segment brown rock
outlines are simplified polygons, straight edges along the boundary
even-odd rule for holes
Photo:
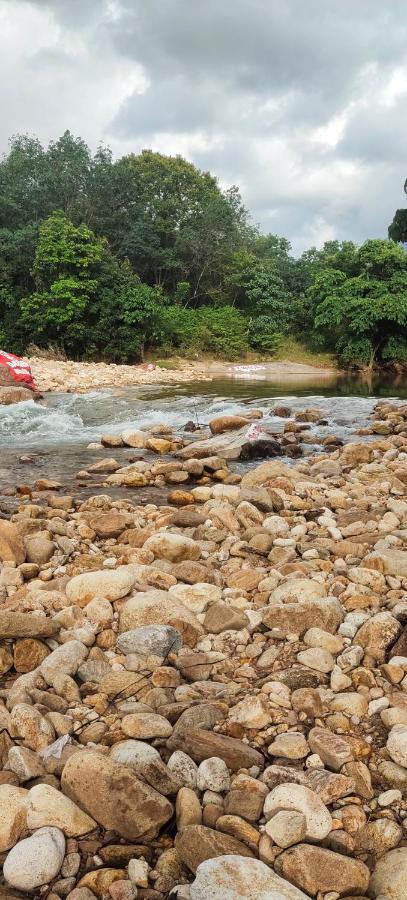
[[[199,865],[206,860],[225,855],[234,855],[250,857],[255,856],[245,844],[233,837],[213,830],[202,825],[190,825],[177,834],[175,841],[175,847],[182,861],[191,871],[195,873]]]
[[[175,731],[167,741],[167,746],[172,750],[181,750],[192,757],[195,761],[200,762],[211,757],[220,757],[233,772],[241,768],[249,768],[254,765],[263,766],[263,758],[261,754],[242,741],[228,736],[205,731],[199,728],[193,728],[188,731]]]
[[[205,616],[204,625],[206,632],[214,634],[219,634],[227,630],[240,630],[246,627],[248,623],[248,617],[241,611],[222,603],[214,603],[209,608]]]
[[[323,894],[331,891],[336,892],[343,896],[347,894],[365,893],[368,887],[370,874],[366,865],[362,862],[322,848],[302,843],[288,849],[278,856],[275,862],[275,869],[278,874],[314,897],[320,892]]]
[[[26,556],[27,562],[36,564],[41,566],[47,563],[53,555],[55,551],[55,543],[45,536],[35,535],[25,537],[24,542],[26,550]]]
[[[325,765],[337,772],[339,772],[345,763],[352,761],[353,757],[349,744],[342,738],[328,729],[316,727],[311,730],[308,736],[308,742],[312,752],[318,754]]]
[[[143,837],[150,839],[156,836],[161,826],[171,818],[173,811],[171,803],[154,789],[140,781],[127,767],[116,763],[99,753],[85,750],[73,754],[65,765],[62,775],[61,785],[64,793],[107,830],[115,831],[127,840],[133,841]]]
[[[111,511],[92,517],[89,522],[90,527],[94,530],[99,537],[106,538],[117,537],[122,533],[130,522],[130,517],[121,513],[111,510]]]
[[[30,389],[20,386],[10,384],[10,386],[0,386],[0,405],[10,405],[30,400],[35,396]]]
[[[146,625],[170,625],[177,629],[183,636],[184,643],[191,647],[195,646],[196,642],[204,633],[202,627],[193,613],[174,597],[161,590],[152,590],[147,592],[140,592],[125,602],[120,617],[120,632],[126,631]]]
[[[17,640],[14,650],[14,666],[17,672],[22,673],[27,673],[32,671],[37,668],[50,653],[49,649],[43,642],[30,638]]]
[[[60,632],[61,625],[53,619],[48,618],[29,613],[0,611],[0,638],[5,639],[31,637],[48,637]]]
[[[311,627],[317,627],[334,634],[343,618],[343,611],[338,601],[333,598],[322,598],[305,602],[291,603],[286,603],[280,606],[273,606],[265,607],[263,611],[263,623],[269,628],[278,628],[286,635],[292,633],[301,635]]]
[[[4,562],[12,562],[19,566],[25,562],[26,554],[25,548],[21,537],[15,525],[9,521],[0,519],[0,560]]]
[[[238,430],[246,425],[249,425],[249,421],[246,417],[230,415],[231,416],[223,416],[213,419],[208,423],[212,434],[221,434],[228,431]]]

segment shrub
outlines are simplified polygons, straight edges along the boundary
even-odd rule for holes
[[[280,346],[282,339],[282,335],[275,330],[275,326],[274,319],[269,316],[263,315],[251,320],[248,331],[248,338],[251,347],[263,353],[266,353],[271,355],[277,352]]]

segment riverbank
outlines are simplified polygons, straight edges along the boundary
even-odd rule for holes
[[[125,437],[138,459],[122,469],[115,460],[117,440],[104,440],[95,474],[101,482],[86,500],[41,473],[33,487],[21,484],[13,507],[0,522],[0,626],[1,646],[0,841],[4,866],[0,892],[21,891],[25,897],[46,893],[55,900],[87,900],[104,895],[112,900],[221,899],[227,883],[230,896],[251,897],[255,883],[259,894],[292,900],[403,897],[407,875],[407,720],[406,711],[407,467],[407,404],[383,401],[362,430],[355,422],[353,441],[342,447],[334,428],[315,454],[289,466],[280,459],[268,460],[240,475],[219,457],[181,458],[176,434],[162,427]],[[317,413],[311,408],[291,417],[280,408],[286,439],[307,430]],[[164,502],[142,502],[148,472],[164,484]],[[107,496],[110,483],[127,478],[127,499],[115,500]],[[154,453],[154,463],[145,464],[144,438]]]
[[[332,367],[319,367],[288,360],[253,364],[230,362],[221,362],[209,359],[202,362],[185,361],[179,358],[171,360],[169,366],[150,363],[132,366],[109,363],[93,363],[46,359],[37,357],[28,358],[39,392],[61,391],[83,393],[105,387],[119,387],[135,385],[172,384],[187,382],[209,381],[215,377],[248,377],[261,373],[270,380],[287,380],[296,376],[324,378],[334,377],[338,372]]]

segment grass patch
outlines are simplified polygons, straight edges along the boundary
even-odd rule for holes
[[[285,360],[314,366],[314,367],[323,369],[328,368],[337,368],[336,359],[334,355],[324,352],[313,351],[306,347],[300,342],[294,338],[286,337],[282,342],[277,352],[270,360],[273,361],[281,361]]]

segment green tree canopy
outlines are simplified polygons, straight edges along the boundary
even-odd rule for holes
[[[370,366],[379,361],[401,358],[407,347],[407,255],[404,249],[392,242],[384,240],[369,240],[359,248],[356,255],[357,274],[347,277],[344,271],[328,268],[318,272],[309,291],[316,308],[315,325],[322,333],[328,333],[333,337],[337,352],[346,364],[365,364]]]

